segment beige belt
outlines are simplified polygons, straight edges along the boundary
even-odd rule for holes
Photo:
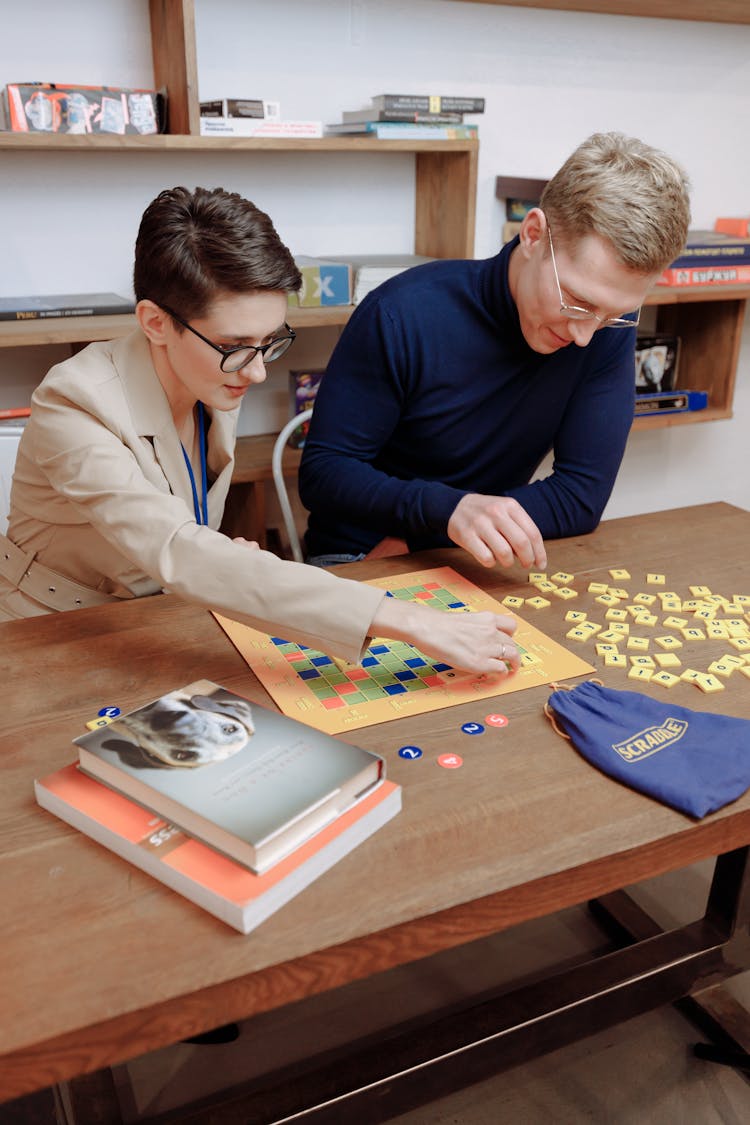
[[[34,561],[34,556],[22,550],[4,535],[0,535],[0,574],[21,592],[50,609],[60,611],[100,605],[121,600],[115,596],[102,593],[80,584]]]

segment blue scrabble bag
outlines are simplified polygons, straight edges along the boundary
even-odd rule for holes
[[[606,688],[597,682],[587,681],[570,690],[558,689],[551,694],[544,709],[556,730],[571,741],[584,758],[613,778],[698,819],[740,797],[750,786],[750,721],[719,714],[695,711],[636,692]]]

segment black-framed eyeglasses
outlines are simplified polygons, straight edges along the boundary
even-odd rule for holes
[[[554,250],[552,241],[551,228],[547,225],[552,264],[560,301],[560,312],[568,319],[584,322],[594,320],[598,322],[598,327],[621,328],[633,328],[639,325],[641,308],[634,310],[635,316],[631,318],[618,317],[604,318],[591,311],[581,307],[568,305],[564,301],[556,265]]]
[[[160,306],[174,320],[204,342],[221,355],[220,368],[225,373],[236,372],[251,362],[259,353],[263,358],[264,363],[268,364],[280,358],[289,348],[296,338],[296,333],[287,323],[283,324],[286,335],[278,336],[266,344],[257,346],[243,345],[225,346],[214,343],[197,330],[167,306]]]

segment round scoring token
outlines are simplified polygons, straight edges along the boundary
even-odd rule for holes
[[[483,733],[485,728],[482,724],[474,722],[466,722],[461,727],[462,732],[468,735],[477,735]]]
[[[120,708],[115,706],[109,706],[99,709],[98,716],[112,718],[119,716],[121,713]]]
[[[507,726],[509,721],[506,715],[499,713],[495,713],[485,716],[485,722],[489,725],[497,727],[502,727]]]
[[[455,769],[461,767],[463,763],[463,759],[458,755],[454,753],[447,753],[439,756],[437,761],[440,766],[447,769]]]
[[[398,751],[399,757],[410,760],[415,760],[419,758],[423,755],[422,749],[413,745],[407,745],[401,747]]]

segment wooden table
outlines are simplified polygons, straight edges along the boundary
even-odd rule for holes
[[[0,967],[0,1100],[107,1066],[231,1020],[246,1018],[602,895],[642,941],[541,987],[521,989],[492,1010],[505,1057],[512,1059],[518,1020],[549,1028],[537,1043],[539,1050],[582,1023],[589,1029],[674,998],[750,965],[746,936],[734,928],[735,907],[747,920],[746,847],[750,842],[750,795],[697,823],[602,776],[552,731],[542,712],[548,688],[532,688],[501,699],[509,727],[471,740],[458,731],[461,723],[494,710],[487,701],[357,731],[358,741],[386,755],[390,776],[405,787],[401,815],[247,938],[243,937],[35,806],[32,780],[74,759],[71,741],[103,704],[131,708],[191,680],[206,676],[267,705],[268,697],[209,613],[167,596],[0,625],[0,660],[3,688],[0,890],[3,952]],[[694,582],[727,594],[749,592],[750,514],[722,503],[604,523],[594,535],[549,543],[549,568],[574,572],[578,589],[624,565],[632,572],[632,591],[644,589],[646,571],[665,572],[669,586],[683,592]],[[706,919],[664,936],[613,892],[642,879],[722,855]],[[524,592],[522,572],[485,571],[457,550],[350,566],[346,575],[362,577],[448,563],[498,596]],[[668,697],[693,708],[750,717],[750,686],[743,680],[717,696],[704,696],[685,684]],[[536,614],[534,623],[559,640],[564,638],[566,602]],[[438,769],[434,758],[447,749],[460,750],[466,762],[457,772]],[[416,741],[426,750],[418,764],[398,758],[396,748]],[[441,1024],[450,1039],[463,1025],[455,1014]],[[485,1005],[468,1023],[483,1029],[491,1011]],[[601,677],[614,686],[628,686],[618,669]],[[403,1058],[413,1066],[414,1037],[406,1036]]]

